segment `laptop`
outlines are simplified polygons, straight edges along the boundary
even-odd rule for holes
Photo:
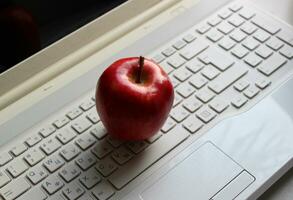
[[[95,200],[116,199],[131,200],[198,199],[203,200],[256,199],[288,170],[292,165],[293,95],[292,90],[293,27],[248,1],[210,0],[195,1],[187,0],[142,0],[127,2],[17,65],[0,75],[0,135],[0,199],[7,200],[76,200]],[[96,111],[94,98],[96,82],[101,74],[111,63],[119,58],[142,55],[157,62],[169,75],[176,93],[173,107],[165,124],[156,135],[143,141],[133,142],[121,141],[109,136]]]

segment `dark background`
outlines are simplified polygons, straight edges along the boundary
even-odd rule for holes
[[[0,73],[23,60],[33,54],[84,25],[117,6],[126,1],[127,0],[84,0],[80,1],[68,0],[0,0]]]

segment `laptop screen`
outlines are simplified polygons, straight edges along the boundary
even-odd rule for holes
[[[11,67],[44,48],[77,29],[126,1],[127,0],[84,0],[80,1],[62,0],[0,0],[0,45],[0,74]]]

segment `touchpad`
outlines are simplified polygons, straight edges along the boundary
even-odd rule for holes
[[[142,200],[163,200],[161,199],[176,200],[180,199],[189,200],[199,199],[202,200],[211,198],[226,185],[244,170],[241,167],[210,142],[207,142],[202,146],[191,154],[150,187],[143,191],[140,196]]]

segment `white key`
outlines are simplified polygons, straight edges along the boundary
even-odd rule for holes
[[[203,86],[207,84],[207,82],[208,82],[206,78],[205,78],[200,74],[196,74],[194,75],[189,79],[189,83],[191,84],[198,89],[202,88]]]
[[[199,24],[196,30],[198,33],[203,34],[207,32],[211,29],[210,25],[209,25],[206,23],[203,23]]]
[[[257,29],[257,27],[253,24],[249,22],[245,22],[240,28],[242,31],[249,35],[250,35],[256,31]]]
[[[180,122],[184,120],[189,114],[188,111],[186,111],[182,106],[178,106],[180,107],[177,107],[171,110],[170,114],[172,118],[178,122]],[[161,130],[164,132],[164,129]]]
[[[242,45],[252,51],[253,50],[259,46],[260,45],[258,41],[253,38],[250,37],[248,38],[247,39],[243,41]]]
[[[189,60],[193,58],[201,52],[205,50],[205,49],[209,47],[209,46],[205,41],[198,39],[196,40],[190,44],[181,49],[179,52],[180,55],[187,60]]]
[[[76,163],[84,170],[86,170],[95,164],[97,160],[95,156],[90,152],[84,152],[86,153],[82,153],[76,160]]]
[[[247,49],[248,48],[246,48],[241,45],[239,45],[235,46],[232,50],[231,53],[237,57],[237,58],[241,59],[246,56],[249,52]]]
[[[226,55],[222,53],[222,52],[215,48],[210,48],[198,56],[199,59],[206,64],[211,64],[217,68],[222,71],[224,71],[228,68],[233,65],[234,61]]]
[[[166,133],[176,126],[176,123],[172,118],[168,117],[164,124],[162,128],[161,127],[162,132]]]
[[[53,194],[59,190],[64,186],[64,184],[59,177],[56,176],[58,175],[52,175],[47,178],[46,179],[42,184],[43,188],[50,194]]]
[[[236,81],[246,74],[248,71],[244,66],[240,65],[235,65],[231,67],[224,73],[223,73],[214,80],[210,82],[209,87],[212,90],[216,93],[218,94],[220,93]]]
[[[90,194],[85,193],[87,194],[82,195],[78,200],[93,200],[91,196],[88,195]]]
[[[113,173],[118,167],[116,163],[110,158],[112,157],[108,157],[99,161],[98,162],[95,168],[104,176],[106,177]]]
[[[51,139],[49,139],[42,143],[40,147],[47,155],[50,155],[51,154],[61,147],[61,144],[57,139],[53,138]]]
[[[190,97],[186,100],[184,101],[183,106],[186,109],[190,112],[192,112],[192,113],[199,109],[203,104],[193,96]]]
[[[5,172],[0,171],[0,188],[1,188],[5,185],[10,182],[11,179],[7,176]]]
[[[122,165],[128,161],[133,157],[133,154],[128,150],[124,147],[123,146],[113,152],[111,156],[112,156],[112,157],[118,164]]]
[[[92,127],[94,128],[90,129],[91,134],[93,134],[96,138],[100,140],[106,136],[107,135],[107,131],[103,124],[101,123],[103,122],[99,122],[99,123]]]
[[[28,149],[27,146],[24,145],[26,144],[20,143],[16,145],[11,149],[11,151],[14,156],[18,156],[24,152]]]
[[[14,200],[18,197],[25,192],[30,189],[30,185],[22,178],[19,178],[17,179],[0,189],[0,196],[4,198],[4,200]]]
[[[213,99],[210,103],[209,106],[218,113],[222,113],[225,109],[227,109],[229,105],[228,104],[228,103],[223,100],[219,98],[217,98]]]
[[[220,11],[218,15],[223,19],[226,19],[232,15],[232,11],[228,9],[224,9]]]
[[[64,195],[65,195],[67,199],[71,200],[75,200],[81,196],[85,193],[84,189],[81,188],[83,187],[80,187],[77,183],[73,182],[73,183],[68,184],[64,187],[62,191]]]
[[[236,12],[243,8],[243,6],[242,5],[237,3],[233,3],[230,7],[229,5],[229,9],[233,11],[234,12]]]
[[[84,102],[80,104],[80,108],[84,111],[86,111],[95,106],[94,100],[93,102],[90,98],[89,100],[85,100]]]
[[[223,38],[219,43],[219,46],[223,48],[228,51],[229,50],[235,46],[236,44],[237,43],[228,37]]]
[[[183,40],[180,39],[174,43],[173,46],[175,48],[178,50],[179,50],[185,46],[186,46],[186,42]]]
[[[91,109],[89,112],[88,110],[87,117],[93,124],[95,124],[100,121],[99,115],[98,114],[96,110],[96,108]]]
[[[64,126],[69,123],[70,120],[65,116],[61,116],[63,117],[60,117],[53,122],[53,125],[58,128],[62,128]]]
[[[27,174],[27,178],[35,185],[39,183],[41,181],[45,179],[48,175],[47,173],[43,168],[39,167],[35,167],[35,168],[30,169]]]
[[[187,82],[182,83],[180,86],[178,86],[176,90],[182,97],[186,98],[188,97],[195,91],[194,87],[193,87]]]
[[[28,169],[28,167],[24,162],[22,159],[16,159],[7,166],[7,170],[14,178],[17,177],[23,173]]]
[[[208,18],[208,24],[212,25],[210,26],[215,26],[219,24],[221,21],[222,23],[222,19],[220,17],[216,16],[212,16],[212,18],[211,16],[209,20]]]
[[[184,81],[189,78],[192,74],[190,71],[185,68],[181,68],[177,70],[176,70],[173,75],[174,75],[174,77],[183,82]]]
[[[82,110],[79,108],[75,108],[73,109],[66,114],[71,120],[75,119],[76,118],[82,114]]]
[[[234,26],[233,26],[230,24],[226,22],[222,22],[217,28],[218,30],[227,35],[229,33],[234,30]]]
[[[168,57],[174,54],[176,51],[173,47],[170,47],[166,48],[166,49],[162,51],[162,54]]]
[[[239,108],[241,107],[248,101],[247,98],[243,97],[245,96],[240,95],[235,97],[231,100],[231,103],[234,107]]]
[[[61,156],[55,155],[51,156],[51,157],[46,159],[43,164],[44,164],[44,165],[48,171],[52,173],[53,172],[54,172],[58,169],[62,167],[65,163],[60,157]]]
[[[250,86],[244,91],[244,95],[250,99],[251,99],[257,95],[260,91],[259,88],[258,88],[255,86]]]
[[[4,165],[13,159],[13,157],[7,152],[3,152],[5,153],[1,153],[0,156],[0,166],[3,166]]]
[[[74,138],[75,138],[77,134],[70,128],[66,128],[62,129],[58,132],[56,136],[62,144],[66,144]]]
[[[97,185],[93,190],[93,192],[92,192],[95,197],[100,200],[106,200],[110,198],[110,197],[114,195],[115,192],[114,191],[110,185],[110,184],[104,181],[103,181]]]
[[[80,170],[76,165],[77,164],[71,163],[69,164],[64,167],[59,171],[59,175],[67,182],[69,182],[76,178],[76,177],[80,175],[81,171]]]
[[[276,51],[280,49],[284,44],[278,39],[274,37],[271,37],[266,43],[267,46]]]
[[[293,57],[293,48],[288,46],[289,45],[285,45],[280,51],[280,53],[284,56],[289,59],[292,59]]]
[[[88,189],[90,189],[100,182],[102,180],[100,176],[97,171],[93,168],[91,169],[90,169],[82,174],[79,179],[82,184]]]
[[[122,166],[109,177],[109,181],[118,189],[120,189],[141,173],[150,166],[162,157],[169,152],[187,138],[189,135],[188,131],[181,126],[176,126],[176,128],[171,131],[163,136],[158,140],[151,145],[150,148],[146,148],[143,154],[139,154],[132,159],[124,165]],[[144,162],[139,162],[142,161]]]
[[[47,195],[38,187],[34,187],[23,195],[22,195],[20,199],[23,200],[43,200],[47,199]]]
[[[234,84],[234,88],[238,91],[241,92],[242,91],[250,85],[248,81],[244,79],[242,79],[238,81]]]
[[[183,40],[188,43],[189,43],[195,40],[196,38],[196,36],[194,34],[190,33],[189,33],[183,37]]]
[[[196,132],[201,128],[202,128],[204,124],[197,118],[193,115],[189,116],[183,123],[183,127],[187,129],[191,134],[192,132],[192,134]]]
[[[205,123],[208,123],[209,122],[216,117],[216,113],[212,110],[210,108],[206,107],[207,108],[202,108],[198,111],[196,112],[196,116]]]
[[[255,53],[265,59],[272,55],[273,53],[273,52],[269,47],[265,46],[260,46],[260,47],[256,49]]]
[[[291,46],[293,46],[293,35],[292,30],[284,29],[280,31],[277,35],[277,37]]]
[[[56,129],[54,126],[50,125],[47,126],[44,126],[44,127],[40,129],[39,133],[44,137],[48,137],[50,135],[57,130]]]
[[[151,57],[152,60],[157,63],[161,63],[165,58],[165,56],[160,53],[159,54],[155,54],[155,55]]]
[[[30,147],[31,147],[35,145],[38,143],[42,140],[41,136],[37,135],[39,134],[35,134],[30,136],[26,139],[25,143]]]
[[[240,42],[246,38],[247,36],[245,33],[240,30],[236,29],[238,30],[233,31],[230,35],[230,39],[231,38],[237,42]]]
[[[258,78],[255,83],[255,85],[261,89],[265,89],[267,87],[271,84],[271,81],[265,78]]]
[[[171,65],[173,67],[177,69],[178,68],[184,64],[185,62],[185,61],[182,57],[177,54],[176,54],[172,55],[172,56],[168,58],[167,63]]]
[[[258,70],[268,76],[269,76],[278,69],[284,65],[287,61],[284,57],[278,54],[273,54],[273,55],[263,62],[258,68]]]
[[[270,38],[270,34],[260,29],[256,31],[253,35],[254,38],[261,42],[264,42]]]
[[[171,76],[169,77],[172,84],[175,89],[179,84],[180,82],[179,83],[178,79],[174,78],[176,77]]]
[[[181,102],[183,99],[180,95],[175,93],[175,95],[173,103],[173,107],[176,107],[180,102],[181,104]]]
[[[96,145],[94,147],[91,151],[100,159],[101,159],[113,151],[113,148],[105,139],[103,140]]]
[[[56,193],[58,194],[54,194],[53,196],[50,196],[48,200],[65,200],[65,198],[62,194],[62,197],[60,193]],[[87,198],[86,200],[88,200]]]
[[[159,130],[159,132],[152,136],[146,139],[146,140],[148,143],[152,143],[158,140],[162,135],[162,134]]]
[[[124,141],[121,140],[113,137],[109,135],[107,138],[107,140],[112,146],[117,148],[118,147],[122,145]]]
[[[238,27],[244,23],[245,21],[243,18],[237,15],[232,15],[228,20],[228,22],[236,27]]]
[[[189,69],[191,72],[196,73],[202,69],[205,65],[201,62],[195,59],[194,59],[190,61],[185,65],[187,69]]]
[[[80,152],[79,148],[72,144],[70,144],[66,145],[60,152],[60,155],[67,161],[69,161],[76,157]]]
[[[211,65],[209,65],[205,67],[201,72],[201,74],[210,80],[212,80],[220,74],[220,72],[215,68]]]
[[[144,141],[131,141],[133,142],[129,142],[125,145],[134,153],[137,154],[144,150],[148,145],[148,143]]]
[[[24,156],[24,160],[31,166],[33,166],[40,162],[45,156],[43,154],[38,148],[36,148],[29,150]]]
[[[247,20],[251,19],[254,15],[255,17],[255,12],[247,8],[244,8],[240,10],[239,15]]]
[[[72,127],[75,130],[80,134],[82,133],[91,127],[92,123],[91,125],[90,121],[85,118],[81,118],[77,119],[73,122]]]
[[[164,62],[160,63],[160,67],[168,74],[169,74],[175,70],[173,69],[175,68],[171,67],[171,65],[166,62],[168,61],[162,61]]]
[[[94,136],[93,137],[90,133],[86,133],[84,134],[75,141],[78,146],[83,150],[85,150],[89,148],[90,147],[95,144],[96,140]]]
[[[261,16],[259,14],[257,15],[251,20],[252,22],[253,23],[259,27],[265,30],[271,34],[273,34],[277,33],[280,29],[279,24],[268,18],[265,18]]]
[[[249,64],[250,66],[255,67],[259,65],[262,61],[262,58],[253,53],[251,53],[247,56],[246,56],[245,60],[244,58],[245,63]]]
[[[215,94],[210,90],[206,88],[203,89],[196,92],[196,97],[204,103],[207,103],[208,102],[215,97]]]
[[[210,31],[206,34],[206,37],[213,42],[217,42],[218,41],[222,38],[223,38],[223,34],[219,31],[214,29]]]

